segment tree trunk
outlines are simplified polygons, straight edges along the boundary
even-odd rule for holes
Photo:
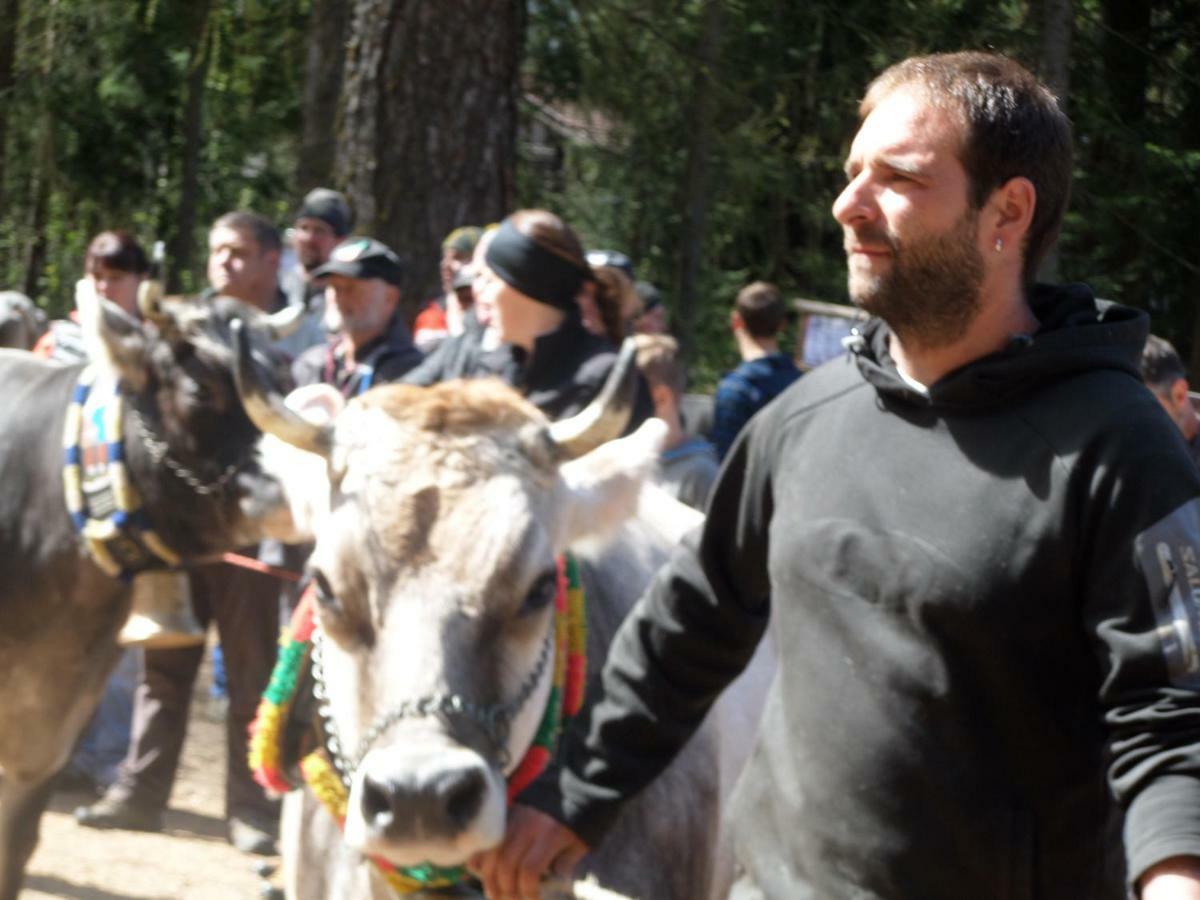
[[[1101,46],[1101,53],[1105,69],[1107,86],[1115,119],[1132,133],[1136,132],[1145,118],[1147,89],[1149,83],[1151,58],[1143,48],[1149,46],[1151,35],[1151,14],[1155,5],[1147,0],[1103,0],[1102,11],[1105,26]]]
[[[1070,68],[1073,14],[1072,0],[1042,0],[1040,56],[1040,77],[1058,98],[1063,111],[1068,111],[1070,84]],[[1056,283],[1060,278],[1059,254],[1057,242],[1049,250],[1039,271],[1039,280]]]
[[[721,24],[721,0],[705,0],[700,26],[701,30],[697,55],[699,63],[694,79],[687,132],[689,137],[683,187],[683,209],[678,290],[678,319],[677,330],[685,352],[691,354],[694,335],[700,275],[704,251],[710,193],[709,163],[713,140],[714,116],[713,80],[716,76],[719,63]]]
[[[211,3],[207,1],[191,6],[191,14],[195,16],[195,39],[190,53],[188,73],[185,84],[186,96],[183,117],[183,134],[184,148],[180,181],[179,201],[174,219],[175,230],[169,239],[166,282],[168,291],[174,293],[182,290],[182,274],[192,270],[196,226],[199,186],[199,160],[204,141],[203,116],[203,101],[211,54],[212,38],[209,26]]]
[[[441,239],[457,225],[493,223],[509,211],[514,199],[518,82],[524,23],[524,4],[518,0],[355,0],[347,41],[334,182],[348,192],[358,212],[358,229],[385,242],[408,262],[402,301],[410,320],[425,299],[437,292]]]
[[[30,241],[26,250],[23,292],[30,297],[36,297],[47,253],[46,228],[50,196],[57,172],[55,118],[50,101],[44,90],[39,92],[40,115],[37,142],[37,162],[31,185],[31,208]],[[42,87],[48,83],[50,71],[56,60],[57,46],[56,20],[57,0],[53,0],[44,7],[45,26],[41,41],[43,55],[39,65]]]
[[[350,5],[343,0],[313,0],[306,39],[307,46],[303,103],[303,129],[297,173],[298,197],[315,187],[329,185],[333,174],[337,144],[337,116],[345,57],[345,47]]]
[[[11,95],[15,80],[16,41],[20,14],[20,0],[0,0],[0,210],[7,210],[6,183],[7,142],[9,111],[11,107]]]

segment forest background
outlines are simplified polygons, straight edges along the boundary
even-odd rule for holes
[[[105,227],[129,227],[145,242],[166,241],[171,290],[194,291],[204,287],[205,231],[214,218],[235,207],[260,211],[286,228],[304,191],[320,184],[347,191],[359,213],[358,231],[382,238],[408,258],[407,311],[435,293],[440,240],[453,226],[494,222],[516,207],[542,206],[563,214],[591,248],[618,248],[633,257],[640,277],[660,285],[702,387],[736,360],[726,324],[734,292],[752,278],[775,280],[788,296],[846,302],[841,234],[830,214],[862,89],[879,69],[912,53],[991,47],[1025,62],[1060,94],[1076,128],[1076,172],[1071,211],[1048,275],[1091,283],[1101,295],[1144,309],[1200,375],[1200,5],[1196,0],[397,0],[0,0],[0,287],[23,290],[55,316],[68,310],[88,237]]]

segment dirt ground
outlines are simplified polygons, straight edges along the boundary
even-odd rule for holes
[[[204,695],[209,682],[204,672],[199,680],[181,766],[162,834],[94,830],[77,825],[71,811],[92,798],[80,793],[57,793],[42,821],[41,841],[31,861],[21,899],[70,898],[77,900],[251,900],[258,897],[262,882],[255,870],[261,858],[248,856],[233,849],[225,840],[223,816],[224,752],[224,728],[221,710]]]

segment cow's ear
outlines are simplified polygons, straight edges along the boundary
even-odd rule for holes
[[[269,508],[264,506],[246,513],[252,518],[270,519],[268,535],[289,541],[313,539],[320,524],[328,517],[333,486],[337,476],[333,463],[322,457],[288,444],[272,435],[265,435],[258,446],[263,469],[281,489],[281,503]],[[339,391],[329,385],[316,384],[296,389],[285,398],[286,405],[312,423],[320,425],[332,425],[344,409],[345,401]]]
[[[81,279],[76,286],[76,302],[88,355],[95,362],[107,365],[135,391],[143,390],[148,380],[148,339],[139,322],[116,305],[97,296],[88,279]]]
[[[583,538],[604,538],[623,522],[636,514],[643,483],[648,480],[658,462],[660,451],[668,431],[666,424],[659,419],[649,419],[631,435],[605,444],[579,458],[562,464],[560,472],[565,495],[560,508],[563,512],[560,550]]]

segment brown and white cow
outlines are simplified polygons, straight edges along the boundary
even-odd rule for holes
[[[331,721],[351,772],[345,836],[308,791],[290,795],[285,806],[283,844],[289,896],[297,900],[393,897],[365,853],[401,866],[428,862],[451,867],[500,842],[506,825],[505,776],[531,743],[550,687],[549,670],[540,663],[551,627],[556,556],[569,549],[579,561],[588,602],[588,660],[594,677],[617,625],[684,531],[698,523],[699,515],[643,483],[657,456],[665,425],[652,419],[631,436],[601,444],[623,428],[619,384],[630,372],[622,363],[600,400],[574,420],[551,425],[539,411],[498,381],[450,382],[429,388],[382,386],[351,402],[329,425],[307,424],[269,393],[242,382],[243,402],[261,428],[311,452],[299,479],[284,479],[299,519],[309,516],[316,543],[310,567],[318,587],[321,667]],[[604,885],[636,897],[693,899],[719,895],[730,876],[718,847],[721,801],[748,751],[771,663],[763,660],[730,692],[669,771],[627,807],[613,833],[582,865]],[[493,729],[489,712],[510,711],[509,728]]]

